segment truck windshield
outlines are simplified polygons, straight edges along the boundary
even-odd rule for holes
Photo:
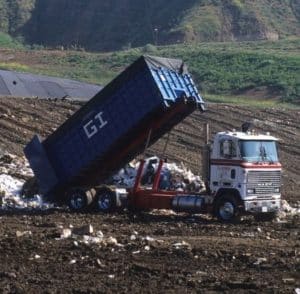
[[[246,161],[251,162],[268,162],[272,163],[274,162],[278,162],[277,148],[276,143],[275,141],[267,141],[247,140],[240,140],[239,143],[241,153],[241,157]]]

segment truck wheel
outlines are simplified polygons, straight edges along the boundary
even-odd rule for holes
[[[92,189],[93,190],[86,190],[82,188],[72,188],[67,192],[68,204],[69,208],[73,211],[78,212],[86,210],[93,201],[94,196],[96,192]]]
[[[254,217],[255,221],[262,222],[267,221],[271,221],[275,219],[277,215],[277,213],[275,212],[272,212],[268,213],[264,213],[254,214]]]
[[[238,212],[239,214],[238,204],[236,198],[230,195],[225,195],[218,199],[215,205],[215,213],[219,221],[228,223],[231,222],[235,222],[239,221],[239,217]]]
[[[106,189],[104,190],[100,190],[97,192],[96,199],[96,207],[98,211],[107,213],[112,212],[116,210],[116,197],[114,192]]]

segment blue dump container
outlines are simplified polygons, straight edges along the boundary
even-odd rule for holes
[[[47,196],[49,200],[61,200],[67,188],[75,186],[91,186],[102,183],[136,156],[144,150],[148,137],[150,137],[149,146],[155,142],[162,136],[197,108],[204,110],[204,103],[195,86],[191,77],[188,73],[185,64],[180,60],[146,56],[142,56],[126,69],[47,138],[43,142],[36,135],[25,148],[24,152],[38,181],[40,188],[40,192]]]

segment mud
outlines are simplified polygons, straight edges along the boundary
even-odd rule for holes
[[[208,216],[198,215],[174,214],[167,211],[138,214],[123,213],[107,215],[95,214],[73,214],[66,210],[53,210],[43,212],[35,211],[1,211],[0,219],[0,293],[109,293],[113,292],[152,293],[295,293],[295,289],[300,288],[300,219],[297,215],[279,222],[257,222],[250,217],[244,218],[240,224],[221,224]],[[259,109],[217,104],[208,106],[208,111],[204,113],[195,113],[176,128],[171,134],[166,156],[172,161],[181,161],[198,173],[201,168],[201,158],[199,149],[204,143],[202,133],[203,123],[210,122],[213,133],[226,129],[238,129],[242,122],[252,120],[259,130],[267,131],[281,139],[279,143],[281,161],[284,169],[283,182],[283,197],[293,205],[297,205],[299,199],[300,177],[300,141],[299,110],[281,109]],[[35,132],[45,137],[81,106],[68,102],[5,98],[0,98],[0,149],[2,153],[6,152],[21,155],[23,147]],[[84,242],[82,236],[60,239],[62,228],[75,228],[89,224],[93,226],[95,232],[101,231],[105,237],[113,237],[118,241],[109,244]],[[148,151],[149,154],[162,154],[165,138],[163,138]]]

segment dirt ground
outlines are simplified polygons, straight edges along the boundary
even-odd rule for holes
[[[29,212],[0,211],[0,293],[125,293],[218,293],[294,293],[300,286],[300,217],[296,216],[280,222],[256,222],[250,217],[244,218],[240,224],[221,224],[207,216],[194,216],[164,212],[137,214],[124,213],[107,215],[93,214],[73,214],[63,209]],[[198,173],[201,169],[201,159],[199,150],[203,143],[202,129],[204,123],[210,122],[212,134],[218,131],[229,129],[238,129],[243,121],[251,121],[261,130],[268,131],[279,139],[280,158],[284,168],[283,179],[283,196],[290,204],[295,205],[299,202],[300,174],[300,111],[296,109],[257,109],[245,107],[219,104],[211,104],[205,113],[195,113],[172,131],[166,156],[171,160],[181,161]],[[21,155],[22,149],[35,133],[46,136],[81,106],[73,103],[57,101],[56,102],[25,99],[0,98],[0,151]],[[101,231],[105,237],[115,237],[114,243],[92,243],[82,236],[60,239],[62,228],[75,228],[89,224],[93,226],[95,232]],[[151,147],[148,154],[160,154],[163,149],[165,138]]]

